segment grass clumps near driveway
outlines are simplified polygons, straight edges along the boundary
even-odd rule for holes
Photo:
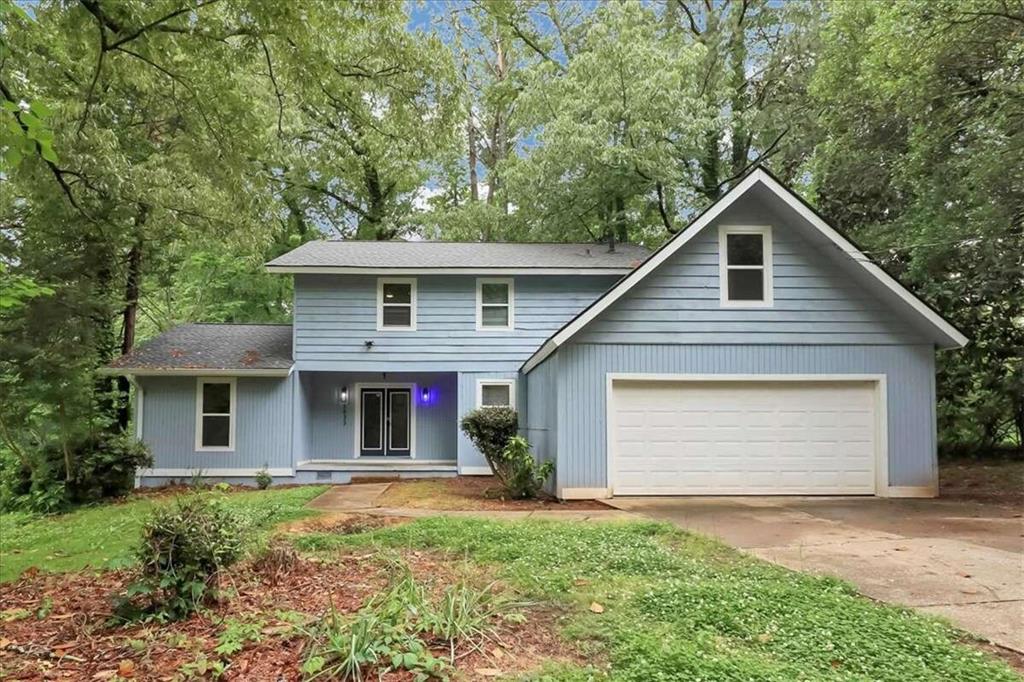
[[[301,549],[320,551],[346,546],[441,550],[494,566],[502,578],[534,597],[571,603],[574,615],[566,631],[570,639],[591,641],[595,663],[590,669],[563,666],[545,671],[546,679],[682,680],[687,679],[728,680],[977,680],[987,682],[1019,680],[1009,668],[976,649],[961,643],[959,633],[940,621],[869,601],[840,581],[801,574],[753,559],[715,542],[656,523],[580,523],[545,521],[497,522],[440,517],[349,536],[317,534],[295,539]]]
[[[33,567],[53,572],[66,572],[90,567],[100,569],[132,564],[144,522],[154,507],[173,503],[173,496],[142,495],[130,498],[123,502],[86,507],[61,515],[40,517],[24,513],[7,513],[0,515],[0,582],[14,580],[26,569]],[[222,498],[224,506],[248,522],[253,529],[265,530],[279,523],[300,519],[315,513],[305,508],[306,503],[324,491],[324,486],[302,486],[291,488],[273,488],[263,491],[223,493],[212,491],[195,494]]]

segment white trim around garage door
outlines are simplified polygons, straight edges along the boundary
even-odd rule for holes
[[[606,478],[609,496],[614,494],[615,485],[614,476],[615,449],[613,384],[617,381],[624,382],[632,381],[699,382],[703,383],[714,382],[870,382],[875,384],[875,495],[880,496],[925,496],[902,494],[902,490],[895,488],[890,489],[888,483],[889,463],[887,409],[887,380],[885,374],[670,374],[648,373],[606,373],[606,406],[605,410],[607,461]]]

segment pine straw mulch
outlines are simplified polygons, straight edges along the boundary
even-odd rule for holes
[[[367,552],[337,553],[329,559],[293,558],[284,569],[246,561],[225,574],[223,584],[227,597],[203,612],[177,623],[111,626],[112,598],[133,579],[129,570],[51,574],[29,571],[15,582],[0,585],[0,680],[191,680],[189,673],[203,679],[194,666],[197,661],[223,661],[229,664],[221,680],[301,680],[299,671],[307,641],[291,622],[301,613],[308,624],[320,621],[331,608],[342,614],[354,613],[388,582],[386,563]],[[556,634],[563,613],[549,606],[524,607],[525,623],[495,622],[495,636],[477,650],[462,650],[455,663],[455,679],[475,680],[535,669],[544,661],[581,662],[580,655]],[[427,552],[405,552],[400,555],[416,578],[439,590],[467,573],[457,571],[457,560]],[[214,651],[227,619],[261,623],[261,641],[248,643],[235,655],[221,656]],[[391,672],[380,678],[388,681],[412,680],[411,673]],[[448,648],[440,645],[434,655],[448,656]]]
[[[577,500],[563,501],[543,493],[536,499],[516,500],[500,497],[500,486],[495,476],[459,476],[445,478],[405,479],[394,481],[377,500],[377,506],[388,508],[404,508],[449,511],[534,511],[538,510],[573,511],[608,510],[608,506],[596,500]]]

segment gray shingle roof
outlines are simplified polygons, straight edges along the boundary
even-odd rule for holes
[[[288,369],[292,364],[292,326],[271,324],[185,324],[174,328],[138,346],[130,353],[111,362],[109,368],[120,370],[141,370],[244,369],[248,370],[271,369]]]
[[[269,268],[349,268],[386,270],[391,269],[459,269],[470,271],[485,269],[604,269],[622,271],[632,269],[649,255],[649,249],[633,244],[619,244],[611,254],[605,244],[473,242],[405,241],[334,241],[318,240],[309,242],[267,263]]]

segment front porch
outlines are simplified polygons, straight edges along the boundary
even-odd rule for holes
[[[455,475],[458,471],[458,373],[406,373],[299,371],[295,385],[293,445],[296,482],[348,482],[353,476],[385,474],[403,477]]]

